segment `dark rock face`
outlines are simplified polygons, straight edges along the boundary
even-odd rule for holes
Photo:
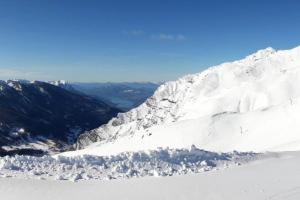
[[[8,156],[21,155],[38,156],[42,156],[48,153],[44,151],[43,150],[35,149],[27,149],[29,148],[23,149],[19,149],[11,150],[7,151],[0,148],[0,157]]]
[[[12,146],[16,147],[29,144],[42,142],[46,144],[50,139],[53,146],[57,149],[62,149],[71,144],[75,141],[79,134],[98,127],[107,122],[120,111],[112,107],[103,102],[88,96],[73,92],[48,83],[35,81],[31,83],[24,81],[0,81],[0,147],[6,146]]]

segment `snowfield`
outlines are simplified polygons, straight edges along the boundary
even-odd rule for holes
[[[149,177],[145,178],[135,178],[127,180],[97,181],[82,181],[78,182],[42,180],[18,178],[0,178],[0,191],[1,199],[10,200],[30,199],[31,200],[54,200],[52,199],[61,200],[65,199],[80,200],[84,199],[93,200],[103,199],[108,200],[118,200],[122,199],[135,200],[171,199],[194,200],[204,199],[221,200],[267,200],[296,200],[300,199],[300,170],[299,166],[300,160],[300,152],[289,152],[285,153],[275,154],[269,158],[255,161],[244,165],[213,171],[202,173],[160,178]]]
[[[167,83],[158,88],[154,95],[140,106],[126,113],[120,114],[107,124],[80,136],[76,146],[84,150],[64,153],[65,156],[73,156],[89,154],[94,155],[114,155],[126,151],[154,150],[158,147],[168,148],[187,148],[193,144],[202,149],[219,152],[242,151],[253,151],[257,152],[272,151],[289,151],[300,150],[300,114],[300,46],[291,50],[279,51],[269,48],[257,52],[241,60],[222,64],[208,69],[198,74],[186,76],[176,81]]]

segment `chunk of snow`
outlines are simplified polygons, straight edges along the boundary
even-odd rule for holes
[[[134,177],[155,176],[169,176],[178,174],[197,173],[223,167],[225,162],[229,165],[235,165],[236,162],[243,163],[256,159],[258,155],[253,153],[217,153],[200,150],[194,147],[192,151],[189,149],[160,149],[146,152],[142,151],[138,152],[126,152],[113,156],[91,156],[87,155],[75,157],[66,157],[58,155],[53,157],[49,156],[38,157],[30,156],[17,156],[0,158],[0,173],[7,174],[11,176],[25,176],[35,178],[62,180],[78,181],[84,179],[121,179]]]

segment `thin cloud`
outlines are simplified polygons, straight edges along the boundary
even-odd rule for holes
[[[158,55],[166,57],[178,57],[176,58],[184,57],[184,54],[175,53],[165,52],[161,52],[163,53],[159,53]]]
[[[180,41],[186,40],[186,37],[183,35],[179,34],[179,36],[178,34],[176,39]]]
[[[186,40],[186,37],[184,35],[180,34],[175,35],[173,34],[169,34],[161,33],[157,35],[153,35],[152,34],[151,39],[165,41],[182,41]]]
[[[154,40],[169,41],[183,41],[187,40],[186,36],[185,36],[181,34],[169,34],[165,33],[153,34],[152,35],[146,34],[146,32],[142,30],[138,29],[133,29],[135,30],[124,30],[123,29],[122,34],[129,36],[135,37],[144,36],[142,35],[150,37],[150,39]]]
[[[0,79],[4,80],[11,79],[27,79],[31,80],[36,79],[47,79],[50,77],[45,75],[39,72],[29,72],[18,70],[12,69],[0,68]]]
[[[134,36],[139,36],[144,34],[145,32],[142,30],[131,30],[127,31],[129,30],[124,30],[121,32],[125,35]]]

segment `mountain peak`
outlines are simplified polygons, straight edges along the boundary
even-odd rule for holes
[[[50,81],[49,83],[56,86],[60,86],[68,84],[68,82],[64,80],[58,80],[54,81]]]
[[[271,47],[267,47],[267,48],[259,50],[256,52],[246,57],[246,60],[256,60],[254,61],[258,60],[268,57],[273,54],[277,52],[276,50]]]

